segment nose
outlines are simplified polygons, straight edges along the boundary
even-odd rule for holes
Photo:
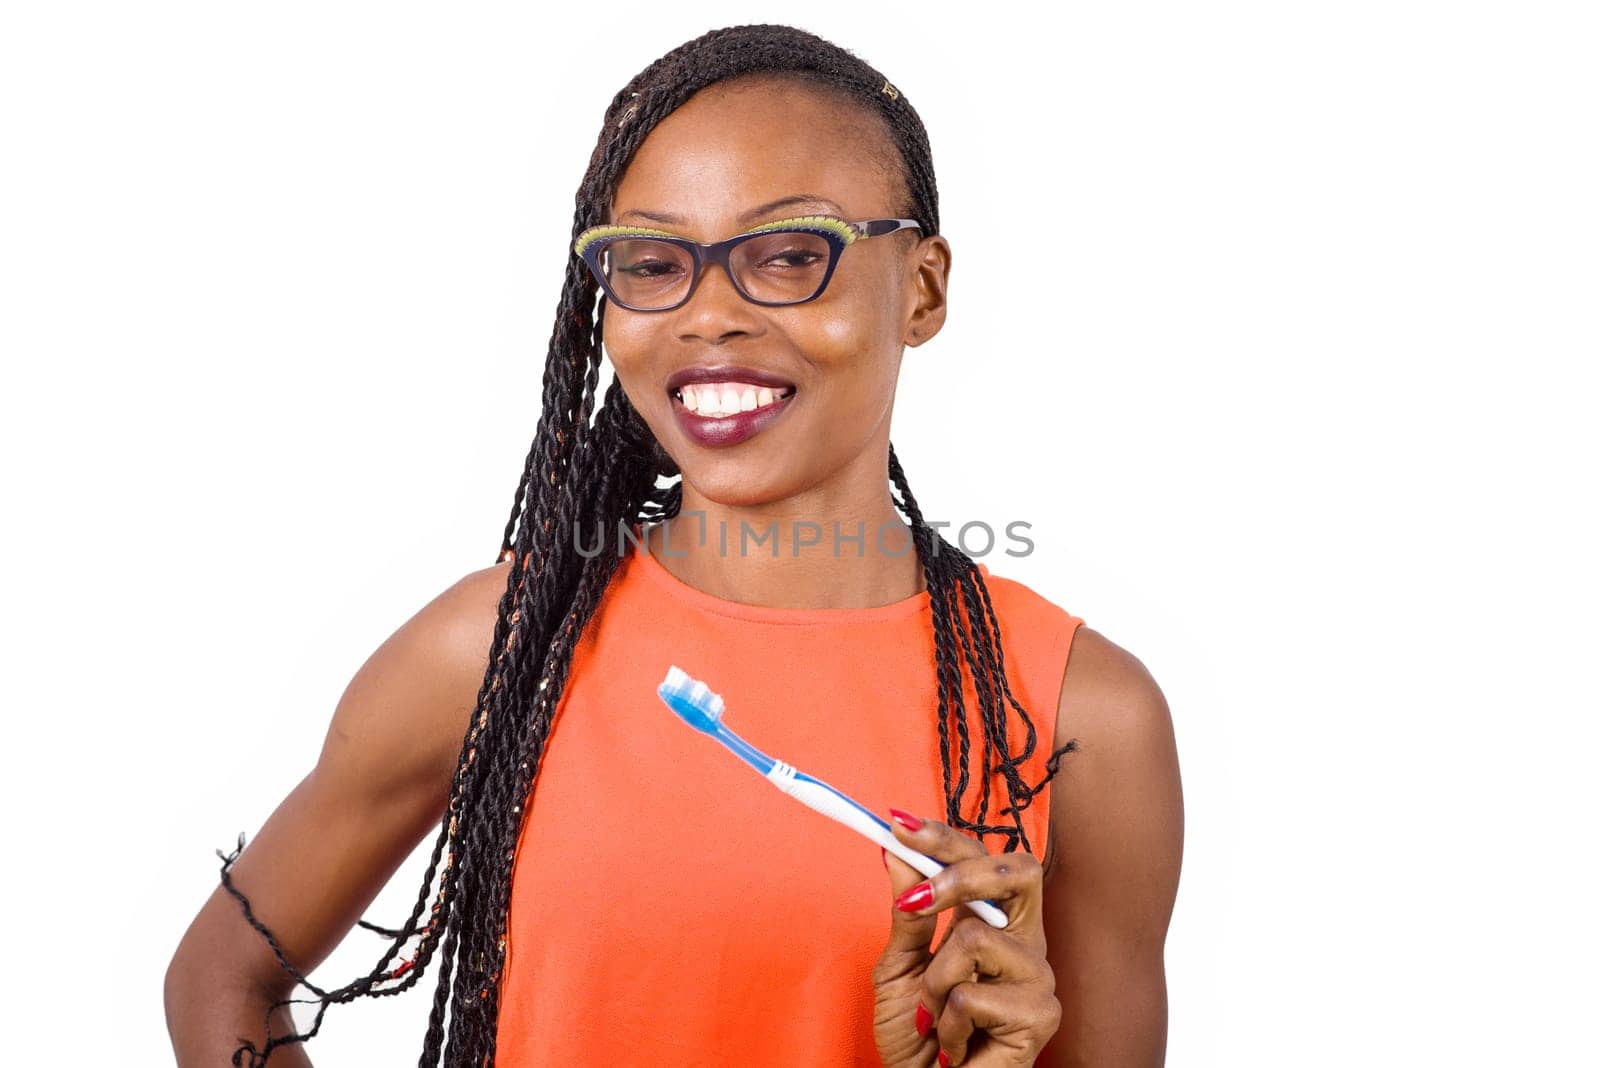
[[[714,299],[729,298],[743,302],[743,300],[732,280],[728,262],[715,263],[708,260],[702,263],[694,294],[690,298],[690,303],[701,296],[706,289],[710,288],[719,291]]]
[[[685,336],[718,336],[734,331],[759,332],[757,307],[745,299],[734,284],[725,264],[705,262],[689,297],[678,313],[683,317]]]

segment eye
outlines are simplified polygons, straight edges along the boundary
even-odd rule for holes
[[[823,258],[822,254],[810,249],[797,247],[770,254],[761,260],[759,266],[763,267],[792,268],[805,268]]]
[[[682,270],[678,264],[661,260],[641,259],[623,265],[619,265],[617,269],[622,273],[641,278],[658,278]]]

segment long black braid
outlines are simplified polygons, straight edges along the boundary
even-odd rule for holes
[[[541,413],[501,544],[500,560],[511,562],[473,720],[464,736],[444,818],[413,911],[399,930],[359,922],[394,941],[369,974],[338,990],[322,990],[294,968],[228,875],[245,842],[223,859],[221,879],[296,983],[317,995],[318,1012],[309,1031],[273,1037],[260,1050],[247,1041],[233,1054],[234,1066],[265,1066],[273,1048],[314,1037],[330,1004],[400,993],[420,981],[437,955],[439,977],[419,1068],[486,1068],[494,1063],[499,984],[516,843],[577,641],[620,561],[626,528],[677,516],[683,499],[680,473],[614,380],[595,413],[605,303],[584,263],[571,256],[547,355]],[[949,824],[979,836],[1002,835],[1004,852],[1031,848],[1020,815],[1077,744],[1075,740],[1050,754],[1045,779],[1030,787],[1017,769],[1035,750],[1036,731],[1008,684],[996,618],[984,580],[972,560],[926,524],[891,444],[887,474],[899,508],[907,518],[929,591],[936,642],[937,716]],[[661,56],[615,95],[576,198],[572,237],[606,220],[612,195],[637,148],[662,119],[707,86],[742,76],[793,79],[875,116],[896,149],[905,192],[904,214],[919,221],[924,236],[938,233],[938,200],[928,136],[914,108],[883,75],[845,49],[793,26],[762,24],[715,29]],[[961,665],[972,679],[982,721],[984,773],[975,820],[964,817],[970,744]],[[987,823],[991,773],[1003,777],[1010,804],[998,813],[1007,823]],[[1008,752],[1007,705],[1022,717],[1028,741],[1019,755]],[[442,877],[430,909],[427,899],[443,857]],[[395,965],[396,957],[414,936],[415,952]],[[956,727],[958,751],[952,760],[950,723]]]

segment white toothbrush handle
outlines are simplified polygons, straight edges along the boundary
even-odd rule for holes
[[[930,877],[943,870],[943,864],[899,842],[889,830],[858,805],[834,791],[815,782],[794,777],[794,767],[775,760],[773,771],[766,776],[769,781],[794,799],[852,829],[891,852],[924,875]],[[991,926],[1002,929],[1008,926],[1008,918],[1002,910],[985,900],[963,902]]]

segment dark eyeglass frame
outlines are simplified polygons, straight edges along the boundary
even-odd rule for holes
[[[913,219],[885,218],[851,221],[830,215],[809,215],[771,221],[718,242],[700,243],[663,230],[623,225],[602,225],[586,229],[575,241],[573,250],[587,265],[610,302],[623,309],[643,313],[666,312],[682,307],[693,295],[708,264],[720,265],[735,289],[746,300],[761,306],[788,306],[806,303],[819,298],[826,289],[844,249],[855,242],[912,228],[921,230],[920,223]],[[776,231],[796,231],[820,235],[828,242],[830,257],[820,285],[810,297],[789,301],[766,301],[755,298],[742,287],[730,266],[730,254],[739,244]],[[610,239],[644,238],[674,245],[688,251],[693,262],[690,282],[682,298],[676,304],[659,308],[636,308],[618,298],[603,271],[600,256]]]

